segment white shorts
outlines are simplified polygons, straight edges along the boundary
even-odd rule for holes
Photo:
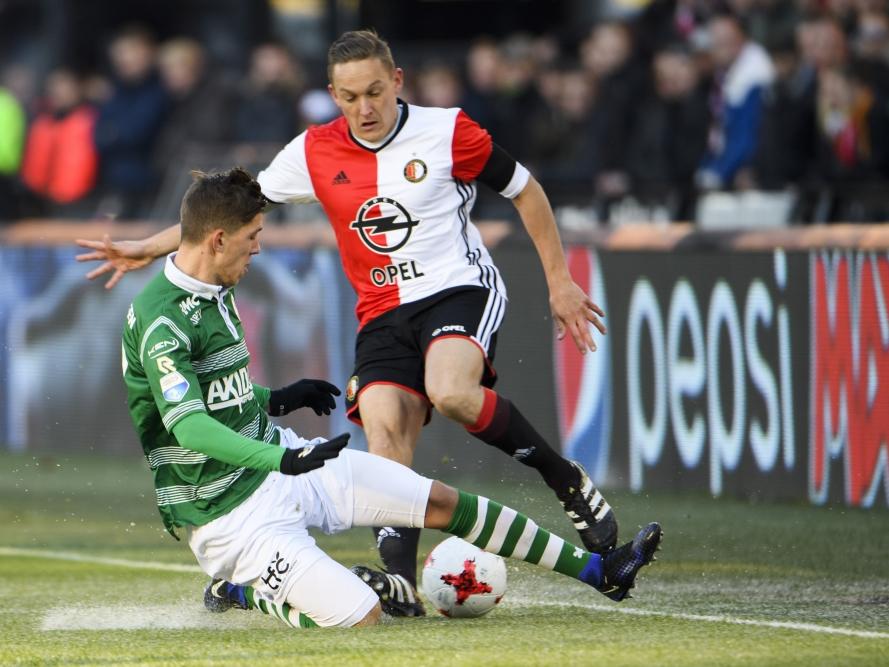
[[[421,476],[401,464],[371,454],[346,449],[319,469],[302,475],[292,476],[272,472],[250,497],[229,513],[206,524],[188,529],[188,542],[201,567],[209,576],[252,587],[262,596],[277,604],[288,603],[294,610],[304,613],[319,625],[349,627],[363,619],[379,601],[376,594],[353,573],[323,552],[308,533],[308,528],[318,528],[327,533],[335,533],[356,526],[423,527],[432,480]],[[281,429],[282,446],[296,448],[311,444],[288,429]],[[324,442],[320,437],[310,443]]]

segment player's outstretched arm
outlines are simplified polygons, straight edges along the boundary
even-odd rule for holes
[[[266,471],[279,471],[284,474],[297,475],[319,468],[329,459],[337,457],[342,449],[347,446],[350,435],[345,433],[323,443],[311,445],[298,449],[286,449],[243,436],[204,413],[195,413],[185,417],[173,427],[173,432],[182,447],[200,452],[225,463]]]
[[[105,235],[102,240],[76,239],[77,245],[92,250],[90,252],[77,255],[75,259],[80,262],[98,261],[104,262],[86,274],[86,278],[91,280],[113,271],[105,285],[106,289],[113,288],[127,272],[139,269],[149,264],[156,258],[170,253],[178,247],[180,239],[180,228],[177,223],[145,239],[130,241],[112,241],[109,235]]]
[[[560,340],[569,333],[581,352],[596,351],[596,345],[589,327],[591,323],[602,335],[606,334],[606,328],[599,318],[605,314],[572,279],[569,273],[554,216],[548,198],[539,183],[532,176],[522,192],[512,200],[534,244],[542,264],[550,293],[550,305]]]

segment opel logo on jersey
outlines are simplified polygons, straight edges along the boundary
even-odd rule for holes
[[[397,251],[405,245],[411,236],[412,230],[421,221],[413,219],[409,212],[398,202],[390,198],[379,196],[367,200],[358,210],[357,219],[351,222],[349,227],[357,231],[365,245],[377,253],[386,254]],[[367,217],[369,212],[376,207],[377,216]]]
[[[403,171],[405,179],[412,183],[417,183],[423,180],[426,176],[428,172],[426,164],[421,159],[411,159],[405,166]]]

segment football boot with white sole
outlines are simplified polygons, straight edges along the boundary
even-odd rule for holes
[[[420,600],[416,590],[404,576],[397,574],[393,575],[381,570],[375,570],[365,566],[355,565],[351,571],[375,591],[380,600],[383,612],[391,616],[402,617],[412,617],[425,616],[425,608]]]
[[[571,465],[578,471],[578,479],[562,491],[557,492],[557,496],[569,518],[578,532],[584,546],[588,551],[604,555],[616,546],[618,534],[618,524],[612,509],[599,490],[597,489],[581,464],[572,461]]]

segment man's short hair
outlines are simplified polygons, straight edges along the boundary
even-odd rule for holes
[[[373,29],[367,30],[349,31],[344,33],[332,43],[328,51],[327,71],[329,79],[332,83],[332,73],[335,65],[354,61],[358,61],[373,58],[378,58],[388,70],[395,70],[395,64],[389,47],[386,41],[379,37]]]
[[[224,172],[214,173],[192,172],[193,181],[183,198],[180,210],[181,241],[196,243],[201,241],[212,231],[220,228],[229,233],[234,233],[254,219],[257,214],[264,211],[269,200],[262,194],[260,185],[249,172],[239,166]]]

